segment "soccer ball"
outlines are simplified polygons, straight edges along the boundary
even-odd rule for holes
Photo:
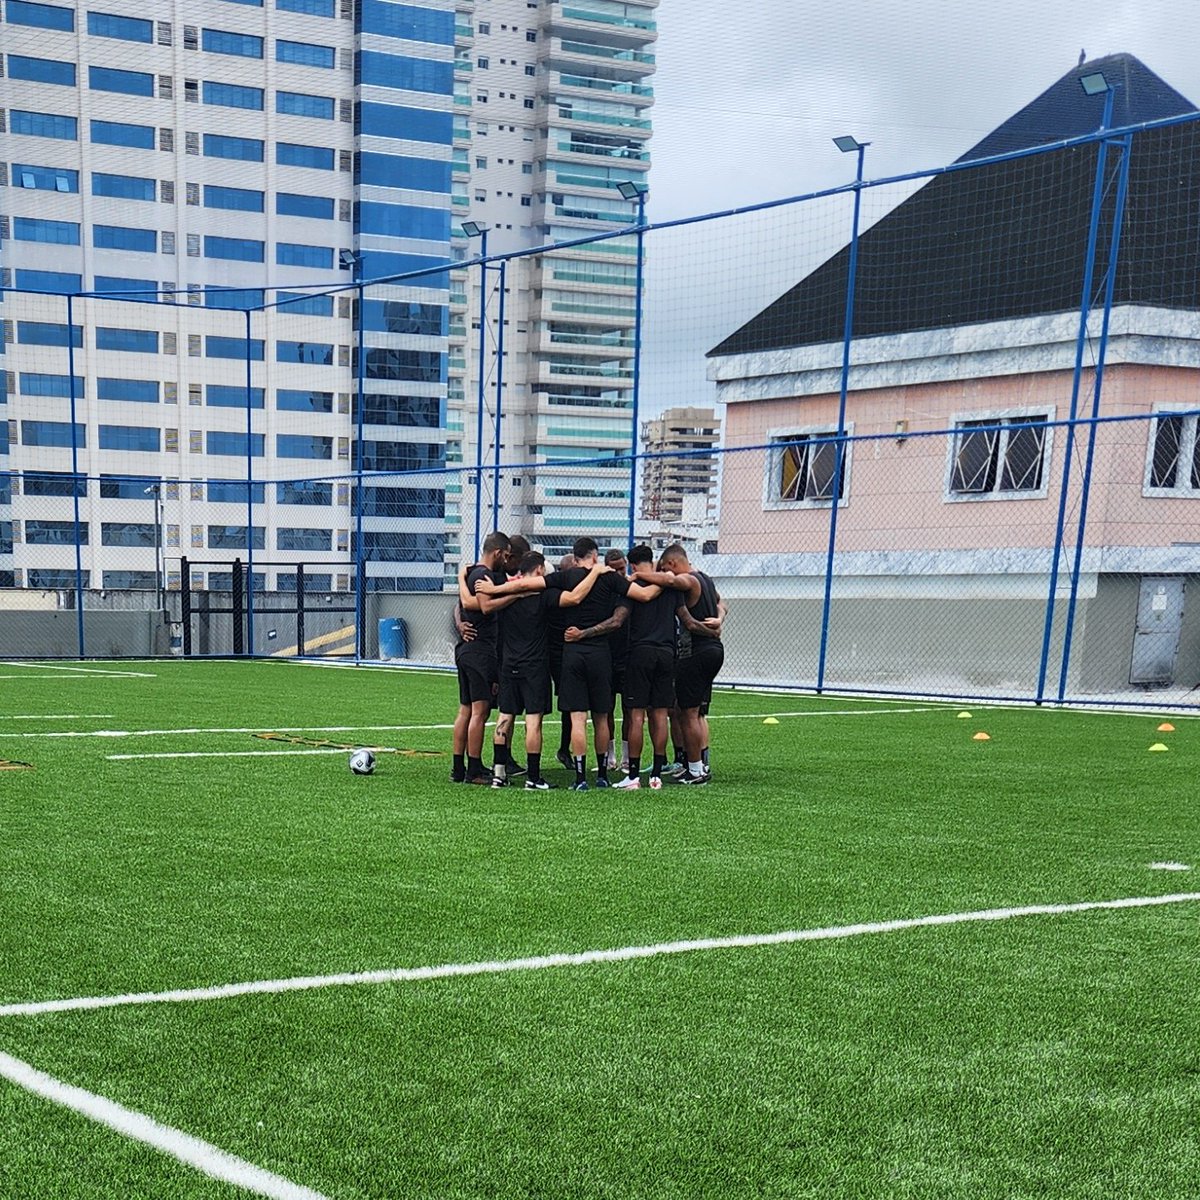
[[[376,763],[375,754],[369,749],[363,748],[354,751],[350,756],[349,763],[351,772],[357,775],[369,775],[374,772]]]

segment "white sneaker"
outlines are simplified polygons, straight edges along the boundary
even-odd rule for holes
[[[640,789],[640,780],[638,777],[630,776],[625,779],[618,782],[612,785],[614,789],[625,790],[633,790]],[[650,786],[655,787],[653,779]],[[660,780],[658,786],[662,786]]]
[[[649,779],[649,787],[653,790],[661,790],[663,786],[663,782],[661,777],[652,775]]]

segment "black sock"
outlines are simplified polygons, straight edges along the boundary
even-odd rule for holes
[[[629,777],[633,779],[638,779],[640,775],[640,757],[635,757],[631,754],[629,760]]]
[[[709,766],[709,747],[705,746],[701,752],[701,761],[707,770]]]
[[[470,776],[486,773],[481,757],[475,757],[468,755],[467,760],[467,774]]]
[[[598,756],[598,764],[597,768],[598,774],[598,779],[607,780],[608,761],[607,752],[602,756]]]
[[[494,765],[510,766],[512,762],[511,754],[507,743],[503,742],[494,743]]]
[[[660,777],[667,761],[665,754],[664,755],[654,754],[653,759],[653,763],[651,773],[652,777]]]
[[[465,755],[455,753],[453,757],[452,773],[454,777],[460,779],[465,776]]]
[[[541,752],[533,753],[532,752],[527,755],[528,760],[527,773],[527,778],[534,781],[540,780],[541,776],[540,767]]]
[[[674,761],[682,764],[686,764],[686,754],[683,748],[673,743],[674,757]]]
[[[576,782],[586,782],[586,755],[572,758],[573,763],[576,773]]]
[[[560,745],[560,752],[570,753],[570,743],[571,729],[569,721],[564,719],[561,726]]]

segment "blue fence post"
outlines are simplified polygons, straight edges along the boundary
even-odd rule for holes
[[[507,260],[501,260],[498,273],[499,289],[495,368],[494,460],[493,475],[492,530],[500,529],[500,487],[502,422],[505,331],[505,294]]]
[[[366,657],[366,637],[365,556],[363,544],[363,515],[365,498],[363,492],[363,465],[364,389],[366,349],[365,344],[365,291],[362,279],[357,278],[358,324],[357,332],[358,350],[356,366],[356,402],[357,406],[356,435],[357,445],[355,483],[355,551],[354,555],[356,582],[356,653],[359,660]],[[359,277],[361,270],[361,258],[354,263],[354,274]]]
[[[859,143],[852,137],[833,139],[842,152],[855,151],[857,157],[851,239],[849,251],[848,274],[845,309],[836,448],[825,572],[817,682],[817,693],[823,692],[828,648],[833,567],[845,452],[845,422],[852,337],[865,150],[870,143]]]
[[[639,424],[645,257],[645,215],[647,192],[644,185],[631,183],[620,187],[621,193],[629,199],[628,189],[632,189],[637,205],[637,251],[636,258],[634,348],[631,400],[631,439],[630,488],[627,535],[627,549],[635,545],[635,524],[639,438]]]
[[[70,409],[72,464],[72,487],[74,526],[77,628],[77,645],[80,659],[86,656],[83,607],[83,580],[80,500],[78,488],[79,475],[76,374],[75,369],[74,316],[74,293],[66,296],[68,366]]]
[[[254,655],[254,567],[253,522],[254,505],[253,498],[253,456],[251,311],[248,307],[244,312],[245,338],[246,443],[247,475],[247,555],[246,582],[246,625],[247,631],[246,652],[249,657]]]
[[[1099,143],[1086,252],[1075,360],[1057,519],[1046,608],[1036,696],[1036,703],[1041,704],[1044,698],[1059,572],[1059,559],[1062,551],[1078,405],[1091,302],[1100,214],[1102,206],[1108,142],[1103,138]],[[1108,129],[1111,120],[1114,94],[1110,86],[1106,91],[1100,130]]]
[[[1094,375],[1094,385],[1076,540],[1071,576],[1070,595],[1067,612],[1057,698],[1060,703],[1064,700],[1073,638],[1073,632],[1084,543],[1102,388],[1120,248],[1121,236],[1127,194],[1132,141],[1132,135],[1127,135],[1118,142],[1122,149],[1107,270],[1103,317]]]
[[[479,562],[481,549],[482,491],[482,472],[483,468],[482,445],[484,422],[486,347],[487,279],[487,228],[482,228],[479,232],[481,243],[480,280],[478,371],[477,392],[477,433],[475,491],[475,514],[474,561]]]

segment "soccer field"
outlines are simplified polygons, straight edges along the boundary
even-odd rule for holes
[[[340,1200],[501,1197],[1097,1197],[1196,1198],[1200,1182],[1200,820],[1197,718],[977,707],[772,694],[720,693],[713,708],[713,785],[632,792],[468,788],[447,782],[455,680],[439,674],[258,662],[0,664],[0,759],[30,765],[0,772],[0,1195],[25,1198],[270,1196]],[[352,776],[343,745],[383,746],[375,776]]]

